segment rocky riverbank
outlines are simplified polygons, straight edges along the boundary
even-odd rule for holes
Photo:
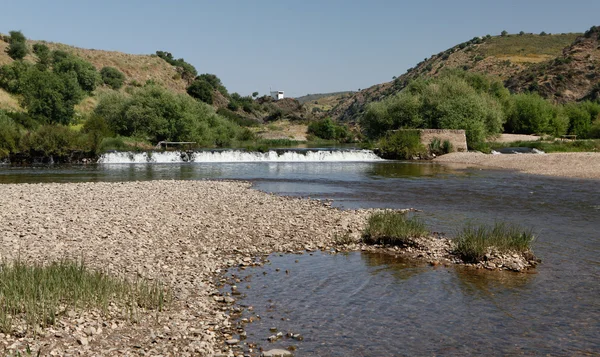
[[[82,261],[88,266],[111,274],[135,279],[139,277],[162,282],[169,288],[172,298],[165,311],[129,314],[111,310],[107,312],[66,310],[58,318],[54,326],[37,332],[35,336],[20,330],[0,335],[0,351],[11,353],[29,348],[36,353],[59,356],[89,355],[100,356],[125,355],[202,356],[233,355],[237,342],[232,339],[237,332],[231,321],[231,313],[235,311],[235,294],[222,296],[217,289],[218,279],[227,268],[260,265],[271,252],[302,252],[320,249],[329,251],[358,250],[380,250],[427,260],[433,265],[461,263],[452,253],[451,240],[436,236],[420,240],[413,247],[403,248],[366,246],[358,243],[364,223],[373,210],[342,210],[330,207],[330,202],[273,195],[250,189],[251,183],[218,181],[148,181],[144,182],[0,185],[0,243],[0,259],[9,262],[18,258],[26,262],[50,262],[64,259]],[[505,263],[499,264],[491,261],[484,267],[518,270]]]
[[[368,211],[344,211],[328,207],[329,203],[312,200],[276,196],[249,189],[250,183],[194,181],[149,181],[151,182],[0,185],[0,222],[0,259],[11,261],[18,257],[25,262],[48,262],[64,259],[83,260],[86,265],[118,276],[139,277],[162,281],[171,288],[173,300],[166,311],[136,317],[134,321],[127,317],[108,319],[97,311],[85,312],[72,311],[60,317],[56,326],[33,337],[16,333],[0,336],[0,351],[25,350],[28,344],[33,351],[41,351],[41,355],[191,355],[210,355],[230,350],[220,343],[228,339],[229,319],[213,296],[216,291],[213,282],[222,270],[228,266],[251,265],[254,257],[277,251],[281,252],[332,247],[334,236],[348,233],[358,237]]]

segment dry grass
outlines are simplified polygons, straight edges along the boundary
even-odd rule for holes
[[[478,47],[477,51],[485,56],[503,57],[510,56],[523,57],[548,56],[552,58],[560,56],[564,48],[572,44],[576,37],[582,35],[578,33],[563,34],[542,36],[539,35],[527,34],[521,36],[517,35],[504,36],[496,36],[486,40],[483,44]]]
[[[279,120],[271,123],[267,126],[262,128],[258,128],[256,133],[260,138],[265,139],[289,139],[297,141],[306,141],[307,125],[301,124],[296,124],[292,123],[288,120]]]
[[[3,109],[13,111],[22,111],[22,108],[21,108],[17,99],[9,94],[9,93],[2,89],[0,89],[0,109]]]

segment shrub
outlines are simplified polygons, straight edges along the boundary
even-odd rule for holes
[[[190,96],[208,104],[213,104],[213,88],[207,80],[197,79],[187,88],[187,92]]]
[[[44,70],[48,68],[51,64],[52,60],[51,52],[49,48],[44,44],[40,43],[37,43],[33,45],[33,52],[37,55],[38,59],[38,64],[41,68],[40,69]]]
[[[564,129],[564,119],[560,117],[556,107],[549,102],[545,100],[536,93],[531,94],[519,94],[513,95],[507,108],[507,121],[505,125],[505,131],[508,132],[524,134],[540,134],[547,133],[560,134]]]
[[[79,147],[79,138],[76,132],[75,132],[66,126],[60,125],[42,125],[37,130],[29,132],[21,138],[21,146],[22,150],[42,154],[45,156],[57,156],[62,157],[66,156]]]
[[[508,32],[505,30],[504,29],[501,33],[501,36],[504,37],[508,35]]]
[[[93,114],[85,121],[82,129],[82,133],[86,134],[88,142],[89,148],[94,154],[100,153],[100,146],[104,138],[108,137],[112,134],[106,121],[103,117]]]
[[[63,51],[55,51],[52,53],[53,61],[53,72],[60,74],[69,74],[74,73],[77,81],[82,89],[87,92],[92,92],[101,81],[100,75],[94,66],[90,63],[78,57]]]
[[[102,96],[94,112],[104,118],[113,132],[119,135],[140,137],[155,143],[159,141],[193,141],[202,146],[224,146],[236,137],[240,129],[237,125],[216,114],[213,108],[186,95],[175,94],[162,87],[154,86],[133,89],[131,96],[115,92]]]
[[[400,129],[402,130],[392,131],[390,132],[378,142],[379,150],[378,154],[384,158],[389,159],[398,159],[402,160],[411,159],[414,157],[419,157],[425,154],[427,150],[421,142],[420,135],[420,131],[418,130]]]
[[[11,153],[15,152],[18,148],[20,136],[19,129],[17,125],[7,114],[0,110],[0,159],[7,156]]]
[[[120,89],[124,83],[125,79],[125,75],[116,68],[112,67],[103,67],[100,72],[103,83],[107,85],[113,89],[116,90]]]
[[[368,244],[410,245],[414,243],[415,238],[426,236],[428,232],[423,222],[415,216],[408,218],[405,213],[392,211],[387,211],[372,214],[369,218],[366,226],[362,234],[362,241]]]
[[[100,153],[112,150],[122,151],[129,150],[129,146],[125,143],[121,137],[104,137],[98,146],[97,153]]]
[[[494,249],[501,253],[507,253],[511,252],[518,253],[523,253],[530,250],[530,245],[534,239],[534,235],[532,231],[528,229],[524,229],[517,225],[504,223],[496,223],[492,226],[486,225],[475,226],[471,225],[467,225],[457,237],[455,253],[461,257],[466,262],[478,262],[484,259],[485,255]]]
[[[450,141],[446,140],[442,142],[439,138],[435,138],[430,142],[429,147],[429,153],[437,155],[443,155],[451,152],[452,150],[452,145]]]
[[[25,36],[19,31],[10,31],[9,34],[10,34],[9,45],[6,51],[9,56],[10,57],[15,60],[21,60],[28,54],[28,50]]]

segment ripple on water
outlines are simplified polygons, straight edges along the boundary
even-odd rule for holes
[[[539,354],[571,354],[598,350],[597,333],[593,329],[598,313],[593,304],[594,300],[580,300],[578,308],[568,303],[560,307],[554,306],[557,302],[551,290],[540,294],[536,274],[519,274],[507,272],[492,272],[461,267],[431,267],[423,263],[398,259],[386,254],[363,253],[357,252],[332,255],[318,252],[311,255],[270,255],[270,263],[263,267],[231,272],[241,277],[249,277],[249,290],[244,282],[239,288],[243,295],[240,304],[253,307],[253,311],[244,313],[244,317],[260,315],[261,319],[246,325],[247,343],[258,343],[263,349],[296,347],[296,356],[385,356],[437,354],[444,355],[484,354],[488,355]],[[289,332],[303,335],[303,341],[283,337],[275,342],[267,342],[273,327],[285,334]]]

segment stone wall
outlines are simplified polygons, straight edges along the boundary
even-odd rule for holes
[[[436,129],[420,129],[421,136],[421,140],[422,144],[428,147],[431,142],[436,138],[442,143],[447,140],[451,143],[452,147],[452,151],[465,152],[467,151],[467,147],[465,130]]]

